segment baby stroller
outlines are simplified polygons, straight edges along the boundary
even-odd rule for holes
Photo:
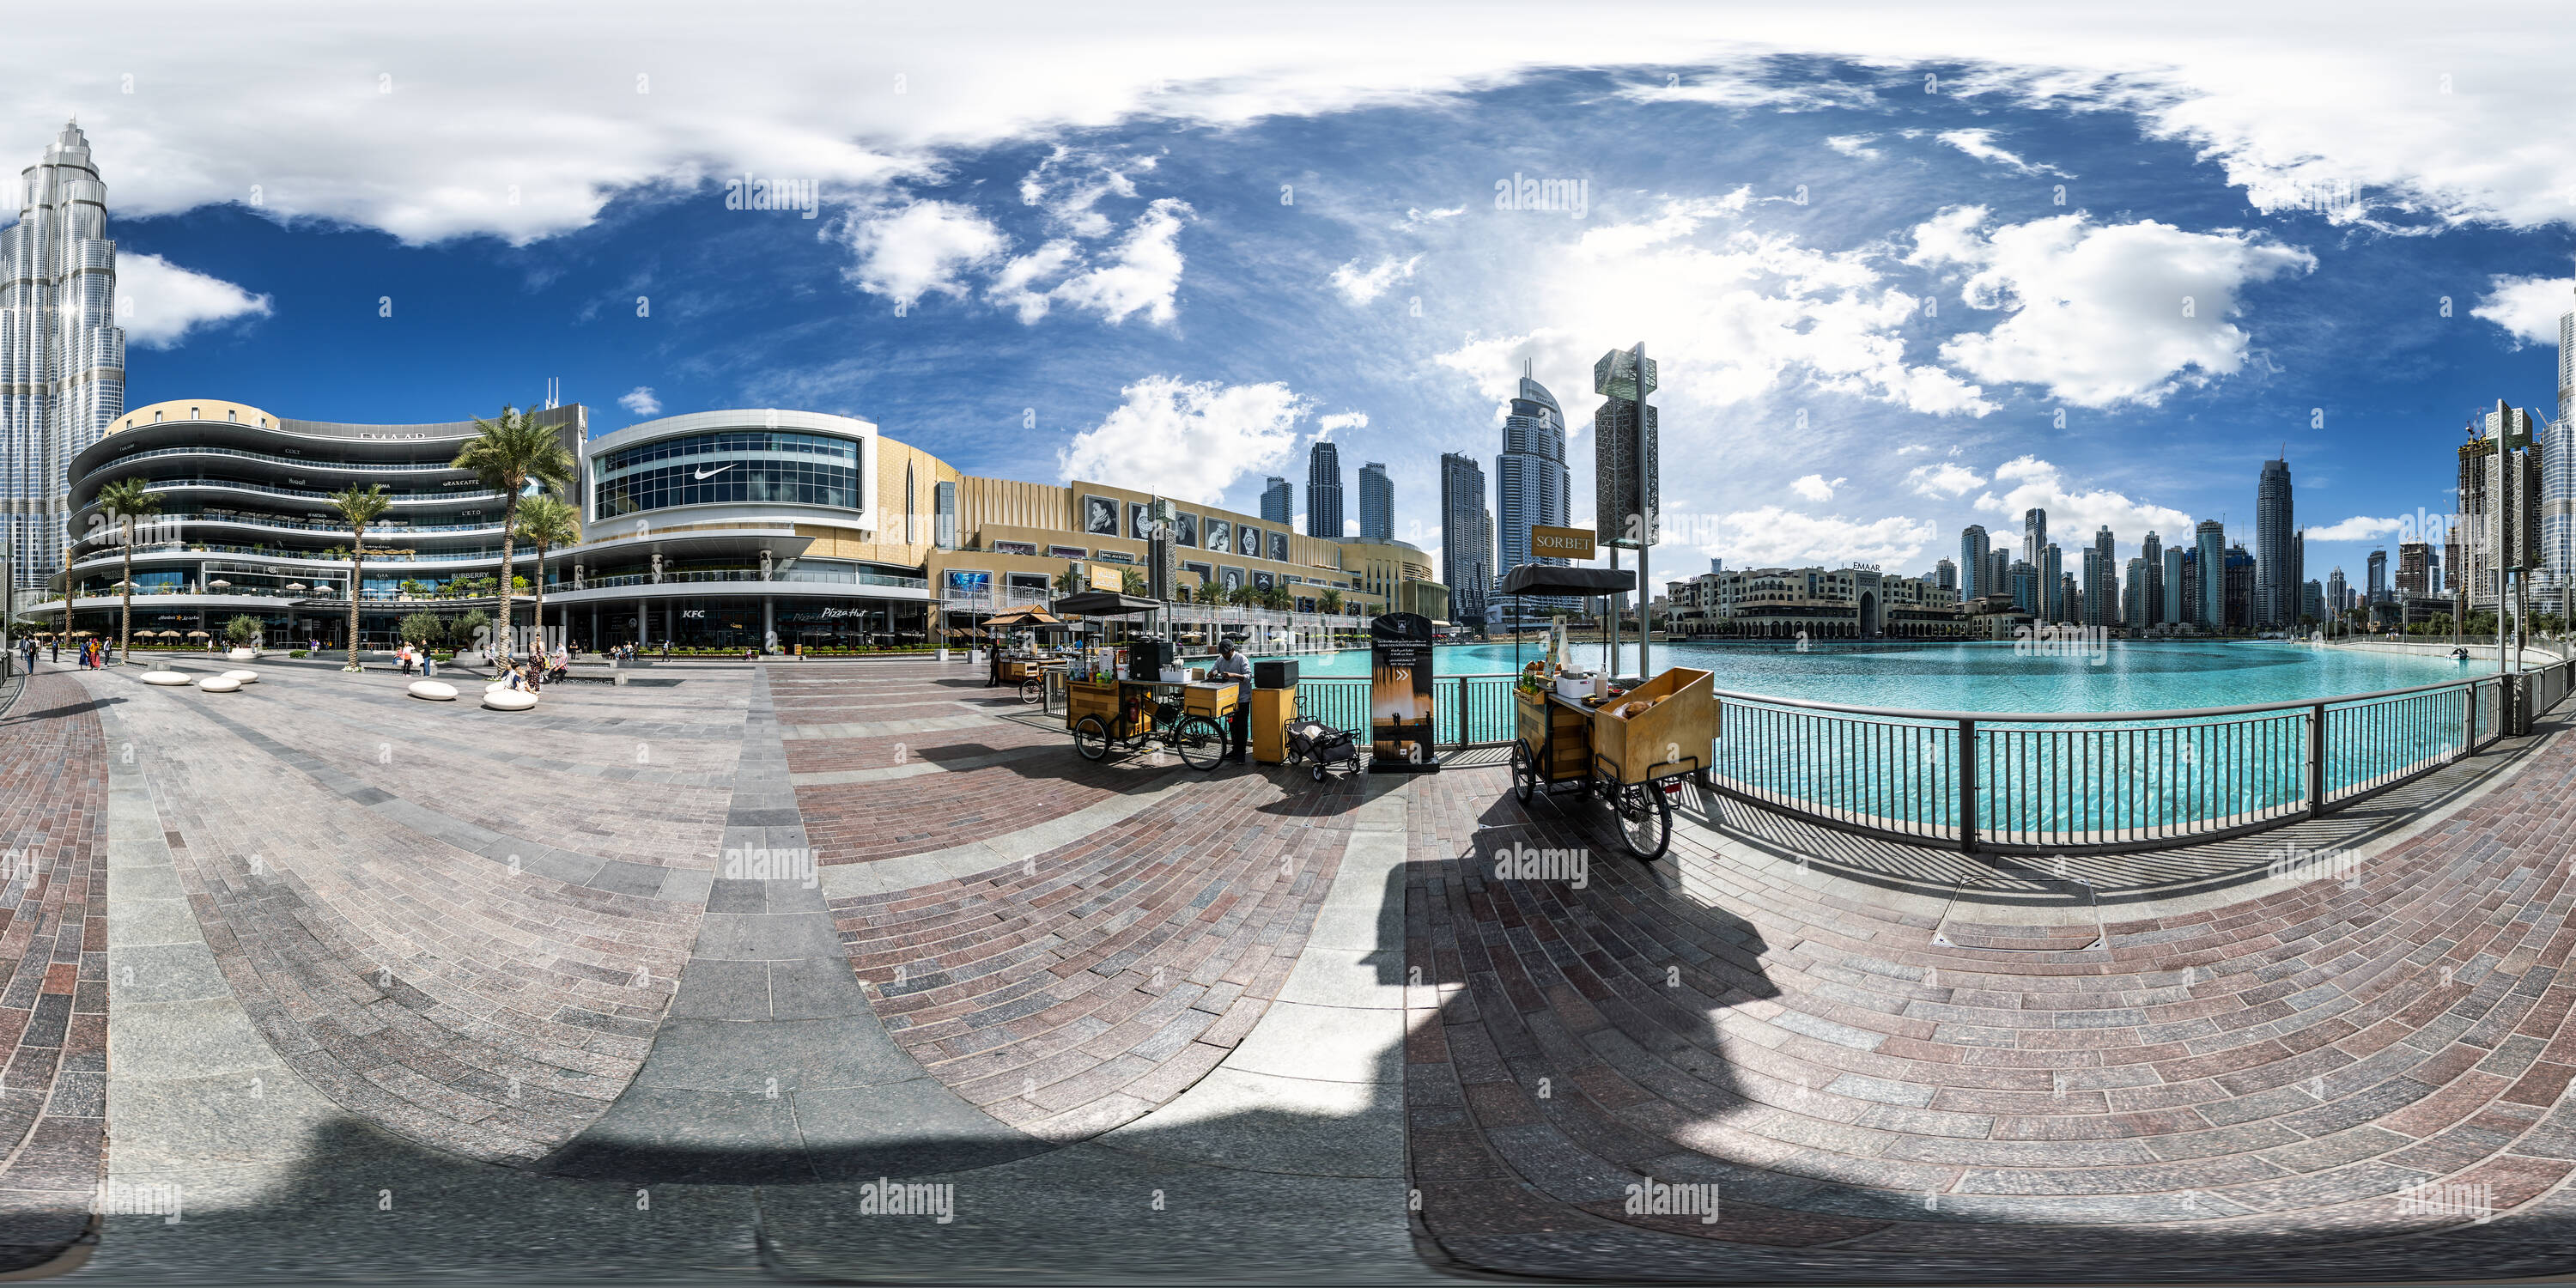
[[[1290,721],[1285,727],[1287,764],[1308,763],[1313,780],[1320,782],[1326,778],[1328,769],[1338,769],[1345,773],[1365,774],[1367,766],[1352,736],[1347,732],[1301,716]]]

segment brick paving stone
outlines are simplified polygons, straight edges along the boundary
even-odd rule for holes
[[[1417,1231],[1433,1259],[1488,1273],[1743,1281],[2404,1279],[2495,1264],[2546,1275],[2576,1267],[2563,1179],[2576,1167],[2576,1036],[2565,1023],[2576,993],[2556,979],[2575,944],[2566,879],[2576,840],[2576,740],[2561,735],[2522,756],[2487,795],[2375,857],[2350,881],[2252,882],[2221,905],[2176,907],[2146,897],[2103,907],[2103,947],[2069,952],[2046,915],[1995,920],[1909,897],[1901,883],[1860,884],[1697,823],[1708,807],[1691,791],[1668,859],[1649,868],[1624,858],[1597,804],[1513,801],[1501,769],[1457,767],[1413,784],[1404,925],[1423,1016],[1406,1045],[1409,1167],[1424,1200]],[[1617,1176],[1718,1183],[1724,1215],[1715,1223],[1632,1214],[1605,1188]],[[1497,880],[1477,856],[1509,844],[1590,852],[1587,883]],[[2438,1208],[2463,1193],[2494,1202],[2492,1221]],[[1958,856],[1924,851],[1921,871],[1960,871]],[[1935,943],[1933,926],[1976,928]]]
[[[823,672],[771,679],[782,723],[874,703],[870,716],[989,702],[993,717],[978,726],[858,739],[799,739],[787,743],[791,771],[804,775],[892,766],[896,757],[960,761],[1003,747],[1035,750],[1005,761],[879,783],[798,785],[798,805],[825,863],[864,862],[934,850],[1056,820],[1173,774],[1188,775],[1187,789],[1029,859],[918,888],[830,901],[844,949],[896,1041],[942,1081],[994,1115],[1052,1141],[1109,1131],[1168,1103],[1201,1078],[1257,1023],[1288,978],[1339,863],[1360,789],[1350,781],[1316,785],[1302,775],[1227,768],[1207,777],[1114,755],[1097,765],[1079,759],[1061,725],[1020,719],[1029,709],[973,682],[920,667],[915,674]]]
[[[528,1163],[579,1131],[620,1095],[643,1059],[695,934],[704,885],[662,899],[573,879],[619,862],[648,870],[712,871],[743,727],[746,685],[740,673],[709,672],[672,691],[562,685],[546,692],[541,722],[403,696],[399,675],[283,672],[213,708],[193,690],[151,690],[116,672],[83,677],[91,693],[117,697],[166,829],[165,841],[210,947],[244,1007],[283,1059],[345,1109],[437,1149],[489,1162]],[[570,863],[549,876],[518,849]]]
[[[27,1269],[58,1257],[88,1228],[96,1189],[105,1173],[106,1052],[105,877],[106,755],[100,722],[80,683],[68,672],[42,672],[25,678],[0,721],[0,982],[0,1058],[7,1068],[0,1097],[0,1273]]]

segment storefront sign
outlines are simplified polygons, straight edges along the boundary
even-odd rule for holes
[[[1561,558],[1579,561],[1589,561],[1597,556],[1595,535],[1591,530],[1532,525],[1530,551],[1533,558]]]
[[[1122,568],[1095,562],[1086,567],[1088,588],[1095,591],[1122,592],[1124,587],[1124,572]]]

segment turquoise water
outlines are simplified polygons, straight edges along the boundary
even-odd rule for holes
[[[2098,650],[2038,651],[2001,642],[1880,648],[1826,646],[1802,654],[1783,646],[1679,643],[1654,647],[1656,669],[1684,664],[1712,671],[1720,690],[1872,707],[2002,713],[2153,711],[2310,700],[2410,687],[2491,672],[2495,665],[2430,657],[2256,642],[2218,643],[2111,641]],[[1512,674],[1518,667],[1509,644],[1442,647],[1435,654],[1440,675]],[[1298,657],[1302,675],[1366,676],[1369,664],[1366,649]],[[1594,666],[1604,653],[1600,645],[1573,648],[1576,661]],[[1628,672],[1637,666],[1634,645],[1621,649]],[[1543,646],[1521,651],[1523,661],[1543,657]]]

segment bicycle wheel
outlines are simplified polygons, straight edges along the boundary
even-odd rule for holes
[[[1658,784],[1647,783],[1619,787],[1613,797],[1613,807],[1619,818],[1623,845],[1634,858],[1650,863],[1662,856],[1669,844],[1672,812],[1668,797]]]
[[[1523,803],[1529,802],[1535,793],[1537,784],[1535,762],[1526,741],[1515,741],[1510,766],[1514,794],[1517,800]]]
[[[1215,721],[1203,716],[1191,716],[1181,721],[1171,734],[1171,744],[1186,766],[1206,772],[1212,771],[1223,758],[1227,745],[1225,731]]]
[[[1045,692],[1045,681],[1043,676],[1028,678],[1022,682],[1019,689],[1020,700],[1025,704],[1034,704],[1040,701]]]
[[[1098,761],[1104,758],[1109,749],[1111,741],[1107,726],[1096,716],[1084,716],[1076,725],[1073,731],[1073,737],[1076,749],[1086,760]]]

